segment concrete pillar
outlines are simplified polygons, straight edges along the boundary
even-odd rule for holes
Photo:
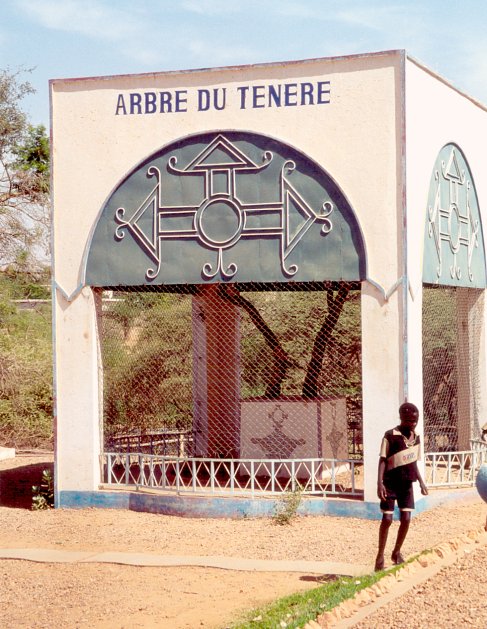
[[[100,482],[100,468],[99,457],[101,448],[102,434],[99,376],[100,364],[95,302],[97,298],[90,288],[85,288],[70,303],[56,289],[54,316],[54,357],[55,403],[56,493],[56,506],[62,506],[62,491],[80,492],[97,490]]]
[[[194,341],[193,364],[193,389],[195,416],[194,416],[196,455],[221,458],[238,458],[240,449],[240,362],[239,309],[218,295],[218,285],[208,285],[201,288],[198,296],[194,298],[193,313],[193,337]]]
[[[420,277],[413,288],[408,287],[407,298],[407,341],[404,345],[404,370],[407,370],[407,401],[414,403],[419,409],[419,420],[416,431],[420,435],[422,451],[422,460],[418,462],[418,467],[423,478],[425,478],[424,455],[424,426],[423,403],[423,341],[422,318],[422,283]],[[421,498],[419,483],[414,483],[415,496],[417,500]]]
[[[384,432],[398,424],[398,408],[402,400],[403,383],[402,372],[402,330],[400,326],[401,287],[395,291],[386,302],[380,292],[368,282],[363,282],[362,287],[361,300],[362,322],[362,376],[363,398],[363,437],[364,459],[364,501],[369,502],[377,502],[377,472],[381,440]]]
[[[193,452],[195,457],[206,457],[208,450],[208,410],[207,387],[207,363],[205,311],[206,300],[205,296],[197,295],[192,298],[192,337],[193,359],[193,420],[192,424],[193,434]]]

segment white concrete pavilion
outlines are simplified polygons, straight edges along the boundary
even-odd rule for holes
[[[139,492],[142,483],[128,473],[112,492],[103,437],[103,370],[97,321],[104,287],[202,286],[199,308],[215,308],[216,326],[222,312],[203,297],[218,285],[281,284],[348,283],[360,291],[362,379],[363,489],[362,500],[339,500],[315,487],[303,508],[311,512],[375,517],[378,512],[376,492],[377,461],[381,435],[396,423],[398,406],[407,399],[422,409],[424,400],[422,307],[424,286],[454,287],[458,348],[456,363],[467,375],[454,399],[461,425],[456,426],[456,451],[470,452],[486,420],[485,335],[484,296],[486,277],[482,226],[487,205],[487,109],[401,50],[363,55],[204,70],[51,80],[54,229],[54,302],[56,426],[56,506],[123,506],[167,512],[208,515],[268,513],[270,502],[259,501],[259,491],[205,493],[200,485],[186,497],[179,486],[164,486],[160,494]],[[217,372],[209,363],[194,376],[207,433],[197,457],[212,459],[212,407],[224,407],[228,422],[240,430],[242,407],[238,402],[238,374],[231,366]],[[288,478],[292,460],[332,458],[324,438],[310,456],[288,454]],[[260,453],[243,456],[241,443],[232,454],[237,466]],[[211,382],[223,377],[230,383],[221,393],[213,391]],[[238,334],[237,327],[227,326],[231,344]],[[420,498],[418,508],[426,508],[433,499]],[[195,349],[205,355],[208,344]],[[213,338],[208,327],[206,344]],[[344,465],[346,451],[338,457]]]

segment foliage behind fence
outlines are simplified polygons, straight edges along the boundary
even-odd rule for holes
[[[0,442],[3,446],[20,448],[45,447],[52,447],[53,435],[52,400],[51,303],[37,303],[33,310],[21,310],[15,300],[31,295],[29,284],[23,286],[14,278],[1,273],[0,280]],[[42,290],[36,283],[32,283],[36,297],[43,295]]]
[[[267,287],[254,286],[223,297],[237,307],[239,315],[239,395],[241,401],[263,399],[293,400],[307,398],[344,399],[349,422],[359,435],[361,424],[361,376],[360,291],[347,289],[341,293],[321,285],[319,290],[303,290],[298,287],[285,290],[271,290]],[[176,288],[171,292],[112,291],[103,301],[100,316],[101,343],[104,371],[104,423],[106,444],[117,435],[173,430],[186,431],[194,430],[195,346],[207,341],[205,331],[195,325],[194,294],[198,290]],[[320,366],[314,375],[315,382],[311,395],[305,396],[310,383],[310,365],[313,361]],[[232,324],[223,315],[218,326],[222,329]],[[224,361],[228,359],[223,345],[218,360]],[[220,421],[224,431],[227,418],[222,410]]]
[[[423,291],[423,381],[425,448],[427,452],[466,450],[466,442],[463,447],[458,448],[459,434],[468,434],[470,439],[479,438],[481,420],[479,409],[480,383],[480,344],[483,321],[483,301],[482,290],[424,286]]]

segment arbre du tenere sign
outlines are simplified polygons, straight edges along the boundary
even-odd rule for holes
[[[188,89],[168,89],[156,91],[140,91],[122,92],[117,94],[115,108],[115,116],[165,114],[208,111],[212,110],[221,111],[231,105],[241,110],[252,109],[291,107],[315,105],[325,105],[330,103],[331,93],[330,80],[312,82],[306,81],[299,82],[287,81],[276,83],[258,85],[237,85],[231,88],[227,87]]]

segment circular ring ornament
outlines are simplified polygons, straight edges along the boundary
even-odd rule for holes
[[[244,223],[243,213],[239,205],[235,199],[231,199],[223,195],[217,195],[205,201],[199,208],[195,217],[195,225],[199,238],[208,246],[214,249],[227,249],[234,245],[239,239],[241,235]]]

